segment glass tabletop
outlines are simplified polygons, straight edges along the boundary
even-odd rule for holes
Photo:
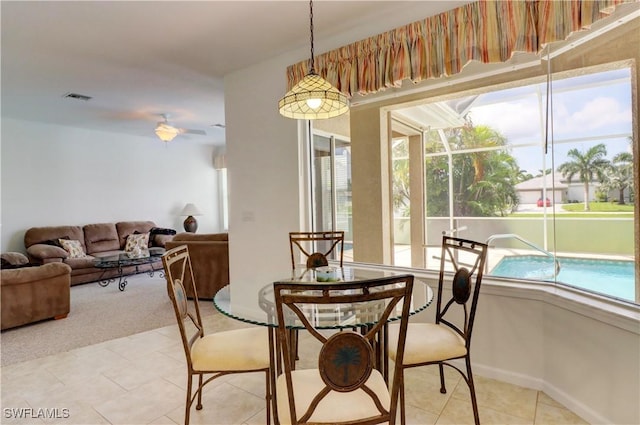
[[[146,263],[160,258],[164,254],[164,249],[160,248],[150,248],[136,252],[124,252],[116,254],[98,257],[95,257],[94,264],[97,267],[115,267],[119,265],[133,265]]]
[[[277,327],[277,320],[273,287],[273,283],[269,283],[258,289],[253,302],[248,302],[244,296],[242,302],[234,303],[231,297],[229,284],[216,293],[213,300],[216,309],[227,316],[245,322],[264,326]],[[368,325],[376,322],[379,314],[384,311],[384,305],[372,302],[356,304],[335,306],[331,305],[316,306],[307,311],[307,317],[315,327],[322,329],[342,329]],[[292,272],[291,277],[278,280],[278,282],[318,283],[319,288],[328,281],[332,283],[365,280],[405,274],[405,273],[362,267],[337,267],[330,270],[324,268],[319,270],[307,269],[297,269]],[[416,314],[429,306],[433,298],[433,292],[430,286],[420,279],[414,279],[413,290],[410,309],[410,315]],[[285,315],[290,321],[286,325],[292,329],[305,327],[297,321],[294,314]],[[389,321],[399,320],[402,307],[400,304],[396,309],[397,314],[390,317]]]

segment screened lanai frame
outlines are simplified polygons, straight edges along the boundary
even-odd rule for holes
[[[437,258],[430,262],[431,256],[430,251],[437,251],[437,245],[443,231],[482,241],[491,240],[494,246],[494,253],[499,252],[501,248],[520,253],[522,255],[533,252],[537,256],[549,256],[552,260],[560,253],[556,246],[555,234],[557,221],[563,221],[564,226],[568,219],[555,220],[558,217],[554,198],[553,208],[541,208],[542,238],[536,239],[525,232],[523,238],[522,231],[499,231],[490,235],[477,230],[491,227],[492,217],[459,217],[452,213],[453,207],[453,196],[449,196],[449,208],[446,215],[446,224],[436,224],[438,220],[430,219],[425,213],[425,220],[421,223],[413,219],[404,219],[404,225],[399,225],[397,216],[393,228],[396,245],[395,253],[400,253],[392,262],[397,266],[406,266],[431,269],[433,265],[438,266]],[[425,123],[417,124],[414,120],[413,125],[415,143],[416,134],[420,135],[425,161],[424,168],[429,168],[429,158],[445,157],[450,170],[452,162],[452,155],[477,152],[486,152],[506,150],[503,146],[486,147],[478,149],[455,150],[447,141],[442,128],[430,132]],[[541,129],[540,134],[532,138],[532,142],[525,141],[511,146],[516,149],[535,145],[539,150],[546,136],[552,144],[561,145],[565,143],[575,146],[588,141],[592,144],[609,139],[631,139],[632,131],[631,117],[628,117],[627,131],[622,133],[602,134],[580,138],[553,139],[553,133],[545,134],[546,93],[542,93],[544,98],[539,101],[540,105],[538,121]],[[561,82],[555,86],[560,87],[573,80],[581,80],[576,75],[604,76],[612,70],[627,70],[623,79],[628,91],[632,90],[631,82],[633,71],[630,61],[621,62],[559,73],[553,76],[555,80]],[[619,255],[600,255],[596,252],[592,253],[584,252],[584,246],[580,246],[577,253],[571,254],[580,258],[605,258],[609,260],[626,260],[625,267],[634,262],[635,258],[633,237],[634,218],[627,218],[627,229],[622,231],[629,240],[627,248],[632,252],[615,253]],[[398,134],[412,126],[411,122],[417,114],[405,113],[396,105],[390,113],[394,137],[392,141],[391,155],[392,161],[406,161],[410,160],[394,154],[393,146],[401,146]],[[409,234],[417,239],[410,241],[411,249],[397,249],[398,233],[406,230],[412,226],[408,222],[425,228],[420,232],[410,229]],[[427,187],[416,191],[420,196],[413,194],[411,202],[425,203],[417,208],[405,209],[413,211],[428,210]],[[462,103],[467,106],[463,113],[469,112],[470,102],[453,102],[452,99],[458,100],[466,95],[462,93],[438,99],[438,104],[443,105],[457,103]],[[429,151],[428,146],[424,143],[425,135],[430,133],[434,136],[431,140],[440,140],[440,146]],[[535,79],[524,80],[514,85],[521,87],[530,86],[535,81],[544,86],[544,81],[539,77]],[[595,292],[599,292],[628,301],[633,301],[633,297],[623,296],[615,292],[600,291],[596,287]],[[514,82],[505,85],[485,88],[486,92],[497,93],[506,86],[513,89]],[[551,179],[551,187],[543,188],[542,196],[546,198],[546,193],[556,194],[556,188],[552,186],[556,179]],[[554,273],[551,277],[547,275],[531,278],[559,283]],[[597,84],[615,84],[621,81],[606,80]],[[576,90],[576,88],[566,88],[551,93],[556,96],[564,90]],[[453,179],[448,179],[449,193],[452,193]],[[480,98],[476,89],[471,96],[476,100]],[[631,93],[629,93],[629,104],[628,113],[631,114]],[[522,275],[512,276],[503,274],[504,277],[522,278]],[[554,165],[553,156],[550,156],[549,165]],[[558,263],[551,262],[548,268],[553,268]],[[541,170],[548,168],[541,161]],[[591,287],[583,286],[582,289],[595,290]],[[413,252],[417,249],[421,251],[419,256]],[[394,164],[391,169],[402,169]],[[589,228],[581,232],[589,233]],[[493,266],[498,262],[494,259]],[[547,156],[542,155],[543,161]],[[394,192],[392,199],[397,196]],[[592,223],[590,229],[595,228]],[[583,263],[579,267],[585,267]],[[568,259],[565,263],[570,264]]]
[[[427,260],[431,257],[427,252],[430,247],[438,249],[439,239],[443,230],[462,229],[459,235],[485,241],[488,235],[473,235],[473,226],[462,224],[458,226],[456,217],[449,213],[447,217],[447,225],[438,227],[432,232],[430,239],[425,233],[419,241],[420,257],[424,263],[414,261],[416,256],[411,249],[407,249],[407,244],[397,243],[394,250],[395,256],[390,265],[424,268],[430,268]],[[541,208],[543,216],[541,222],[544,228],[542,240],[538,240],[527,235],[523,238],[525,242],[511,239],[506,241],[500,240],[495,241],[493,245],[503,245],[512,250],[526,251],[532,249],[525,243],[532,243],[537,254],[543,254],[552,255],[556,252],[554,239],[548,235],[550,229],[555,225],[553,219],[553,209]],[[559,79],[576,74],[595,73],[604,73],[612,69],[628,69],[629,71],[624,79],[630,87],[631,62],[627,61],[613,63],[589,68],[559,73],[556,75],[557,81],[567,81]],[[516,83],[512,82],[482,89],[486,91],[529,85],[535,83],[544,85],[544,78],[537,77],[522,80]],[[425,154],[426,158],[441,155],[449,157],[451,152],[464,153],[474,152],[471,150],[456,150],[449,146],[442,134],[442,129],[438,129],[438,136],[443,142],[443,148],[432,153]],[[516,149],[535,146],[539,149],[544,131],[544,119],[537,117],[540,123],[540,134],[534,138],[513,145]],[[410,120],[395,117],[391,114],[392,127],[401,128],[406,132],[408,128],[412,127]],[[628,137],[631,133],[621,133],[603,134],[588,137],[594,141],[609,137],[620,138]],[[328,140],[336,136],[321,130],[314,130],[314,134]],[[447,97],[436,99],[441,103],[451,102],[451,99],[465,94],[454,94]],[[555,143],[561,144],[566,143],[574,144],[578,141],[574,139],[556,139]],[[488,152],[504,149],[501,147],[487,147],[476,150]],[[633,252],[626,256],[609,256],[606,258],[620,258],[633,261]],[[419,134],[426,129],[413,123],[414,134]],[[545,103],[543,97],[540,103],[539,115],[544,115]],[[492,218],[473,218],[474,220],[486,223]],[[471,97],[478,98],[478,90],[474,90]],[[458,102],[466,105],[465,111],[468,111],[470,102]],[[398,226],[395,226],[391,233],[396,236]],[[403,138],[392,138],[392,144],[397,142]],[[350,234],[351,225],[343,230]],[[630,228],[626,233],[631,236],[634,230]],[[397,261],[403,256],[410,261]],[[444,122],[451,122],[453,117],[449,116]],[[549,187],[547,191],[553,193],[555,187]],[[558,88],[554,93],[559,94],[563,91]],[[351,258],[351,253],[348,249],[347,258]],[[545,163],[541,163],[541,168],[545,170]],[[633,227],[633,219],[630,219],[631,227]],[[438,264],[437,258],[432,263]],[[321,127],[321,123],[317,123],[317,127]],[[344,139],[344,135],[336,137]],[[608,80],[607,84],[613,83]]]

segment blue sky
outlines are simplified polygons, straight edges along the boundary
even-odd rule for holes
[[[630,151],[629,136],[632,130],[630,70],[625,68],[554,81],[552,86],[553,112],[553,138],[555,145],[553,156],[549,152],[544,168],[550,168],[553,160],[555,167],[566,161],[566,154],[569,149],[575,148],[584,151],[598,143],[606,144],[609,159],[619,152]],[[479,97],[469,112],[474,124],[490,126],[503,134],[511,145],[535,144],[537,146],[514,148],[511,153],[517,159],[520,167],[535,175],[543,168],[542,145],[544,138],[544,120],[546,108],[546,83],[487,93]],[[621,137],[610,137],[619,134],[625,135]]]

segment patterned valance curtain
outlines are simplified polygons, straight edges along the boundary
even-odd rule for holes
[[[563,40],[573,32],[588,28],[592,23],[610,14],[614,6],[626,0],[516,0],[512,1],[479,1],[424,19],[317,56],[315,60],[315,71],[347,95],[372,93],[391,87],[399,87],[403,80],[409,79],[414,82],[456,74],[469,62],[474,60],[486,63],[507,61],[514,52],[539,53],[547,43]],[[307,74],[309,63],[305,60],[287,68],[287,77],[289,89]]]

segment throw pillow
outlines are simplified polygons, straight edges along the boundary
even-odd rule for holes
[[[63,249],[65,249],[69,254],[69,258],[86,258],[86,253],[85,253],[81,243],[77,240],[73,240],[59,239],[59,241]]]
[[[140,234],[132,234],[127,237],[126,242],[125,248],[125,252],[131,252],[136,251],[147,250],[149,241],[149,233],[142,233]]]

